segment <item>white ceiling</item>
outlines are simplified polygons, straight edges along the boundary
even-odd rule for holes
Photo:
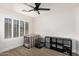
[[[79,7],[79,4],[77,3],[43,3],[39,6],[41,7],[50,8],[52,10],[48,11],[40,11],[41,14],[40,15],[36,14],[38,13],[34,11],[30,12],[24,12],[22,11],[23,9],[28,10],[32,9],[28,6],[26,5],[25,5],[22,3],[0,3],[0,8],[6,9],[11,11],[15,11],[22,14],[33,17],[36,17],[41,15],[45,15],[50,13],[59,12],[67,10],[71,9],[69,10],[76,8],[78,5]],[[32,3],[28,3],[31,5],[36,6]]]

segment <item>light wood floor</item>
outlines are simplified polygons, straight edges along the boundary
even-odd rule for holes
[[[14,49],[1,53],[0,56],[64,56],[66,55],[57,51],[45,48],[40,48],[42,49],[36,48],[34,48],[28,49],[24,47],[19,47]]]

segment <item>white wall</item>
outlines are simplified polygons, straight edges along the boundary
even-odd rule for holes
[[[75,41],[74,41],[76,29],[76,25],[75,22],[76,24],[75,19],[75,10],[74,9],[70,10],[63,10],[65,11],[62,10],[61,12],[51,13],[47,15],[48,14],[40,16],[35,19],[33,25],[34,23],[34,27],[33,31],[37,34],[41,34],[43,36],[52,36],[61,37],[65,37],[66,39],[66,37],[74,39],[73,40],[73,50],[75,53],[75,44],[74,46]]]
[[[76,10],[76,15],[75,13],[76,17],[76,38],[79,38],[79,7],[78,7],[74,10]]]
[[[4,27],[4,18],[7,17],[13,19],[21,20],[24,21],[29,22],[29,34],[33,33],[32,32],[32,18],[30,18],[20,14],[13,11],[2,9],[0,9],[0,52],[6,51],[10,49],[15,48],[19,46],[23,45],[23,37],[12,38],[6,39],[4,37],[4,33],[5,35],[4,30],[5,30]],[[13,21],[13,20],[12,19],[12,21]]]
[[[78,53],[79,55],[79,8],[78,6],[75,10],[76,23],[76,53]]]
[[[75,25],[76,27],[75,23],[75,19],[74,21],[75,17],[75,14],[73,10],[69,10],[71,11],[67,11],[63,12],[62,10],[62,12],[50,15],[41,16],[37,18],[36,19],[34,22],[35,25],[34,28],[35,33],[42,34],[40,35],[47,36],[45,35],[53,36],[57,36],[70,37],[72,38],[75,34],[75,29],[76,31]]]

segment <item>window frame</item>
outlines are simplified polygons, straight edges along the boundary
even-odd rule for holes
[[[29,34],[29,22],[26,22],[26,21],[20,21],[21,20],[11,19],[11,18],[4,18],[4,37],[5,39],[9,39],[9,38],[16,38],[16,37],[20,37]],[[16,31],[17,33],[15,33]],[[8,24],[6,25],[6,24]],[[6,30],[7,29],[7,30]],[[15,34],[16,34],[16,35]],[[15,36],[14,35],[15,35]]]
[[[25,30],[24,28],[25,32],[25,35],[29,34],[29,23],[27,22],[25,22]]]
[[[20,21],[20,36],[24,36],[24,21]],[[23,27],[22,27],[23,26]],[[22,29],[23,28],[23,29]]]
[[[19,20],[14,19],[13,22],[13,37],[19,37]]]
[[[5,20],[4,24],[5,36],[4,34],[5,38],[5,39],[13,37],[12,36],[12,19],[10,18],[6,18],[3,20]],[[7,27],[7,31],[6,29]],[[6,23],[6,21],[7,21],[7,22]]]

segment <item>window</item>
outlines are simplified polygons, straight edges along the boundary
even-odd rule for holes
[[[13,33],[14,35],[12,36],[17,37],[19,36],[19,21],[18,20],[14,20],[14,21],[13,25],[14,23],[13,27],[14,31]]]
[[[9,18],[5,18],[5,38],[11,38],[12,34],[12,26],[11,28],[12,24],[12,20]]]
[[[5,25],[5,30],[4,31],[5,31],[5,38],[11,38],[13,36],[13,37],[19,37],[19,34],[20,36],[24,36],[24,21],[15,20],[15,18],[12,23],[12,19],[9,18],[5,18],[5,22],[4,25]],[[29,25],[28,22],[25,22],[25,34],[28,34]],[[13,32],[13,35],[12,35],[12,32]],[[12,24],[13,23],[13,25]],[[13,31],[12,30],[13,30]]]
[[[25,35],[28,34],[29,26],[28,22],[25,22]]]
[[[23,36],[24,34],[24,22],[22,21],[20,21],[20,36]]]

